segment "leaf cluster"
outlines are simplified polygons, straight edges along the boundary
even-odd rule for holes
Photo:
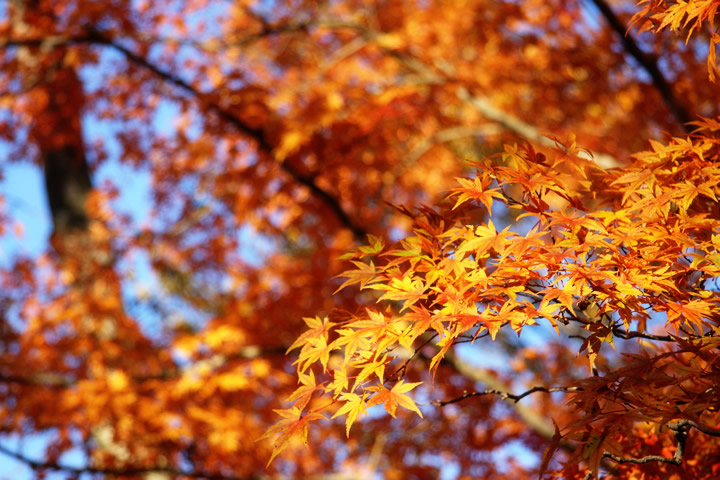
[[[568,464],[583,462],[596,474],[603,461],[640,448],[645,437],[659,435],[671,422],[686,419],[705,426],[718,422],[717,399],[720,303],[717,281],[720,276],[720,140],[717,120],[698,121],[698,135],[652,143],[652,150],[637,153],[627,167],[603,171],[570,140],[544,155],[530,146],[507,146],[504,153],[477,163],[474,177],[457,179],[460,185],[449,193],[455,204],[436,211],[425,209],[414,214],[413,234],[388,248],[378,237],[346,256],[355,266],[341,275],[347,279],[341,288],[359,284],[360,289],[378,291],[378,306],[338,322],[318,318],[306,320],[311,328],[292,347],[299,347],[298,369],[305,392],[306,373],[316,365],[329,380],[311,386],[328,401],[310,409],[314,419],[321,410],[345,416],[347,429],[371,406],[381,404],[394,417],[398,405],[422,415],[408,392],[419,384],[404,382],[405,365],[430,343],[436,347],[428,367],[434,374],[455,344],[488,336],[494,341],[502,329],[512,329],[517,335],[546,321],[561,336],[569,335],[571,325],[583,332],[578,354],[586,356],[589,376],[573,381],[566,396],[576,420],[564,426],[548,455],[563,443],[574,445]],[[617,368],[601,368],[604,351],[626,341],[635,341],[641,349],[625,355]],[[465,222],[465,218],[487,218],[479,224]],[[273,429],[282,439],[293,431]]]

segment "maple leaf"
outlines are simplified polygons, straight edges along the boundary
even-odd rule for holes
[[[309,374],[298,373],[299,381],[301,384],[287,399],[287,401],[294,401],[296,402],[294,406],[302,411],[309,402],[313,394],[321,388],[316,385],[315,375],[311,369]]]
[[[412,312],[406,314],[403,318],[410,322],[410,325],[402,337],[406,347],[414,342],[414,340],[431,328],[441,335],[445,332],[445,326],[443,322],[447,317],[441,313],[432,313],[420,308],[412,308]]]
[[[632,171],[623,175],[612,183],[612,185],[622,184],[626,185],[622,199],[623,204],[626,204],[628,198],[634,193],[640,189],[643,188],[650,190],[655,186],[655,177],[653,171],[649,169],[641,169],[643,170]]]
[[[329,344],[324,336],[307,339],[301,350],[297,360],[293,363],[301,366],[297,369],[301,374],[315,362],[320,362],[326,372],[330,354],[335,348],[333,343]]]
[[[384,247],[384,243],[381,237],[369,234],[368,239],[369,245],[365,246],[360,246],[359,249],[360,252],[366,255],[376,255],[380,253]]]
[[[511,235],[508,227],[502,232],[498,233],[491,219],[487,225],[480,225],[473,230],[469,230],[463,234],[464,239],[458,245],[456,251],[456,256],[462,258],[463,255],[470,252],[476,256],[476,258],[481,258],[488,253],[504,254],[505,246],[507,243],[507,238]]]
[[[329,321],[328,317],[322,317],[324,318],[316,317],[310,318],[302,318],[310,329],[299,336],[287,350],[286,353],[287,353],[300,346],[312,339],[322,338],[327,341],[329,331],[335,324]]]
[[[697,195],[701,194],[717,202],[717,197],[716,197],[712,187],[717,186],[718,180],[709,181],[699,185],[692,184],[688,182],[685,182],[677,186],[672,195],[682,210],[688,210]]]
[[[351,390],[352,392],[367,379],[372,375],[374,375],[378,378],[380,382],[384,382],[384,374],[387,363],[387,354],[378,355],[378,351],[374,356],[372,350],[363,352],[364,357],[359,358],[352,362],[352,366],[360,368],[360,372],[356,375],[354,384]]]
[[[406,393],[410,391],[423,382],[408,383],[404,383],[404,380],[399,380],[390,390],[382,385],[374,387],[368,387],[368,391],[378,392],[370,398],[367,403],[367,407],[376,405],[383,403],[387,412],[394,418],[397,407],[399,406],[415,412],[422,418],[422,413],[414,402]]]
[[[539,293],[544,296],[541,302],[541,310],[548,308],[548,307],[552,301],[556,300],[564,307],[568,310],[575,316],[576,314],[573,307],[575,300],[575,290],[566,283],[561,289],[551,287],[543,290]]]
[[[372,345],[370,339],[365,336],[358,334],[357,330],[350,328],[344,328],[339,330],[338,331],[339,337],[333,342],[332,347],[335,348],[344,347],[346,358],[352,358],[358,350],[368,350]]]
[[[332,370],[333,376],[333,380],[326,389],[326,391],[332,391],[335,398],[336,397],[349,387],[349,379],[345,365],[341,365],[337,368]]]
[[[275,439],[273,451],[267,465],[268,467],[276,457],[287,448],[291,440],[298,437],[307,445],[308,428],[309,422],[321,419],[328,419],[324,415],[316,412],[309,412],[303,415],[301,410],[295,406],[289,409],[276,409],[272,411],[285,418],[273,425],[260,437],[255,441],[271,438]]]
[[[677,329],[678,320],[680,319],[684,322],[697,327],[701,329],[704,322],[703,318],[709,318],[712,314],[712,307],[706,300],[692,300],[686,303],[667,303],[667,313],[668,323],[675,325]]]
[[[432,373],[434,378],[441,361],[442,361],[446,354],[452,346],[456,336],[451,333],[442,337],[437,343],[437,346],[440,347],[439,351],[435,354],[431,360],[430,365],[430,369]]]
[[[391,316],[387,317],[380,312],[377,312],[370,309],[366,309],[368,319],[358,320],[347,324],[348,329],[352,330],[354,336],[368,338],[368,342],[371,343],[376,351],[382,351],[394,344],[398,342],[403,335],[400,322],[395,318]],[[337,344],[339,345],[347,341],[351,336],[347,335]],[[349,352],[346,346],[346,354],[350,355],[354,349]]]
[[[581,455],[584,460],[588,461],[590,468],[594,478],[597,478],[598,471],[605,452],[604,448],[602,448],[607,438],[608,431],[607,426],[600,434],[591,434],[583,446]]]
[[[346,436],[348,436],[352,425],[356,420],[360,412],[367,414],[366,410],[367,406],[366,401],[368,394],[366,393],[361,396],[351,392],[340,394],[340,399],[345,400],[345,404],[334,414],[332,418],[342,415],[347,415],[346,422]]]
[[[556,316],[558,309],[560,309],[560,305],[550,303],[544,299],[542,300],[539,308],[537,308],[529,302],[525,303],[526,312],[529,318],[533,318],[542,317],[548,320],[558,334],[560,333],[557,325]]]
[[[492,212],[493,199],[503,199],[503,195],[498,188],[487,188],[491,181],[488,177],[477,176],[471,180],[463,178],[455,178],[463,186],[460,188],[455,188],[451,190],[450,196],[457,196],[458,198],[455,204],[452,208],[454,210],[466,202],[473,200],[480,202],[485,206],[488,212]]]
[[[425,296],[426,286],[422,279],[413,277],[410,275],[406,275],[402,278],[392,278],[388,284],[379,284],[369,285],[368,288],[386,291],[377,301],[388,300],[392,300],[403,301],[401,312],[411,306]]]
[[[352,262],[358,269],[346,271],[337,276],[348,278],[334,293],[336,293],[348,286],[359,283],[361,288],[365,288],[368,284],[379,280],[374,263],[371,260],[368,264],[360,261],[354,260]]]
[[[539,472],[538,479],[542,480],[546,471],[550,461],[556,451],[560,448],[562,437],[560,430],[556,423],[554,419],[552,421],[554,429],[554,432],[550,442],[546,448],[539,468]]]

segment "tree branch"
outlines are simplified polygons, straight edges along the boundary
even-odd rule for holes
[[[442,362],[445,362],[466,378],[474,382],[483,383],[490,387],[490,391],[508,392],[508,388],[496,375],[486,369],[475,367],[459,359],[451,349],[445,355]],[[519,401],[509,397],[504,399],[515,411],[516,413],[533,432],[551,442],[555,433],[555,425],[545,417],[528,407],[517,402]],[[562,438],[559,443],[560,448],[571,453],[576,450],[577,445]],[[615,472],[615,466],[608,463],[604,463],[604,467],[610,471]]]
[[[515,404],[525,397],[534,393],[540,392],[549,393],[558,392],[581,391],[582,387],[551,387],[535,386],[526,391],[519,394],[514,394],[504,391],[492,389],[472,392],[466,392],[461,396],[450,400],[442,401],[435,401],[431,404],[442,407],[449,404],[456,403],[471,397],[491,395],[496,395],[505,400],[510,400]]]
[[[650,76],[655,87],[660,94],[664,102],[677,121],[681,123],[682,127],[686,133],[691,133],[693,129],[689,124],[693,119],[687,110],[680,102],[674,93],[672,87],[659,68],[656,60],[642,51],[633,36],[629,33],[627,28],[614,12],[605,0],[592,0],[592,2],[604,17],[612,29],[621,37],[624,48],[640,65]]]
[[[648,455],[640,458],[628,457],[621,457],[608,452],[604,452],[602,458],[604,459],[608,459],[620,464],[628,463],[637,464],[644,464],[652,462],[666,463],[679,466],[682,465],[682,461],[683,457],[688,433],[686,428],[678,429],[675,432],[675,436],[677,440],[676,449],[674,455],[670,458],[658,455]],[[592,470],[585,475],[584,480],[590,480],[593,475]]]
[[[495,391],[504,392],[508,390],[507,386],[491,372],[485,369],[473,366],[459,359],[452,351],[448,351],[443,360],[459,373],[471,381],[487,385],[491,391]],[[510,404],[521,419],[536,433],[547,440],[552,439],[555,432],[554,426],[548,419],[526,406],[518,403],[510,398],[504,400]]]
[[[716,437],[720,437],[720,428],[714,428],[699,424],[691,420],[684,419],[666,425],[668,428],[677,432],[689,428],[694,428],[708,435]]]
[[[710,436],[720,437],[720,429],[708,427],[686,419],[666,424],[667,428],[674,431],[674,435],[677,441],[676,449],[672,458],[656,455],[648,455],[640,458],[628,457],[621,457],[608,452],[603,452],[603,458],[608,459],[621,464],[625,463],[642,464],[653,462],[666,463],[679,466],[682,465],[684,453],[690,428],[694,428]],[[588,472],[583,480],[590,480],[592,477],[592,472]]]
[[[637,331],[627,331],[620,328],[621,327],[614,326],[612,329],[613,335],[619,338],[626,339],[640,338],[650,340],[656,341],[671,342],[677,342],[678,339],[687,340],[687,341],[692,340],[688,337],[672,337],[668,335],[658,335]]]

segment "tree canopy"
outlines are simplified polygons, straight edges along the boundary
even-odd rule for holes
[[[10,248],[1,261],[0,455],[20,461],[41,476],[52,470],[69,477],[254,479],[259,478],[577,478],[714,479],[720,474],[719,371],[720,321],[720,87],[716,53],[718,0],[330,1],[173,1],[14,0],[0,9],[0,134],[5,170],[32,164],[42,173],[52,231],[41,253]],[[22,213],[3,184],[0,231],[22,240]],[[23,449],[22,439],[48,435],[40,452]],[[143,185],[141,198],[132,198],[127,174]],[[81,452],[82,463],[68,462],[69,454]]]

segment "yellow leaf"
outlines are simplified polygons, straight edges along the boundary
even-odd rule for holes
[[[286,353],[288,353],[294,349],[302,345],[309,340],[313,338],[322,337],[326,339],[328,338],[328,333],[335,324],[329,321],[328,317],[321,318],[318,316],[313,318],[307,317],[303,318],[306,324],[311,329],[301,334],[287,350]]]
[[[307,444],[308,426],[310,421],[326,418],[324,415],[316,412],[309,412],[303,416],[301,410],[295,406],[289,409],[275,410],[273,411],[285,418],[273,425],[260,437],[255,441],[276,437],[272,454],[267,464],[269,466],[276,456],[287,448],[291,439],[300,436],[305,444]]]
[[[366,402],[367,394],[364,394],[362,397],[354,393],[342,393],[341,399],[345,400],[345,404],[331,417],[333,418],[345,414],[347,415],[346,424],[346,434],[349,438],[349,432],[353,423],[354,423],[360,412],[367,414],[366,407]]]

